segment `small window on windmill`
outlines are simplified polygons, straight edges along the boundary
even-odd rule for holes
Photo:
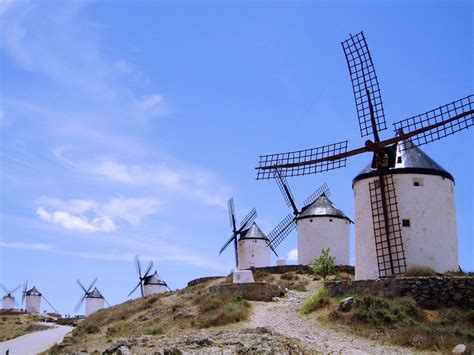
[[[423,185],[423,179],[421,178],[413,178],[413,186],[418,187],[424,186]]]
[[[397,158],[397,164],[401,164],[402,162],[402,157],[400,156],[398,157]]]
[[[410,220],[408,219],[402,219],[402,226],[405,227],[410,227]]]
[[[310,222],[313,222],[312,218],[311,220],[310,218]]]
[[[333,219],[329,219],[329,222],[333,222]]]

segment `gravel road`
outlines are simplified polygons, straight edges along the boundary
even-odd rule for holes
[[[65,335],[71,331],[72,331],[73,327],[66,326],[54,325],[51,329],[35,332],[4,342],[0,342],[0,355],[4,355],[8,349],[10,350],[9,355],[24,355],[37,354],[46,350],[55,344],[61,342]],[[51,323],[39,323],[41,324],[51,326]]]
[[[255,303],[253,315],[247,327],[266,327],[276,332],[291,338],[295,338],[299,340],[308,348],[316,352],[331,353],[356,354],[411,354],[410,349],[381,345],[375,342],[328,329],[321,325],[313,318],[309,318],[299,315],[297,310],[305,299],[313,294],[312,292],[305,292],[289,291],[286,297],[280,299],[276,302],[270,302],[266,303],[262,302]]]

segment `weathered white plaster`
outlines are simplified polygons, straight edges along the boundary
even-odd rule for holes
[[[35,295],[26,295],[25,300],[25,308],[27,312],[34,313],[40,313],[41,300],[41,296]]]
[[[238,241],[238,269],[248,269],[251,267],[265,267],[270,266],[271,260],[270,254],[271,250],[267,244],[267,240],[261,239],[243,238]]]
[[[233,273],[233,283],[251,283],[255,282],[253,276],[253,274],[251,270],[235,270]]]
[[[322,249],[330,248],[329,255],[336,257],[336,265],[349,265],[349,253],[350,221],[346,219],[328,216],[316,216],[297,220],[298,259],[298,263],[304,265],[309,264],[321,255]]]
[[[159,294],[168,291],[167,287],[163,285],[155,284],[145,284],[144,287],[144,296],[148,296],[154,294]]]
[[[454,190],[454,184],[450,179],[435,175],[415,174],[392,174],[397,197],[400,224],[403,219],[409,219],[411,227],[402,227],[402,237],[406,260],[407,268],[418,266],[427,266],[441,273],[458,269],[456,214]],[[369,182],[379,178],[371,177],[356,182],[353,187],[355,204],[355,228],[356,233],[355,246],[355,276],[357,280],[378,278],[378,272],[369,189]],[[421,182],[420,186],[414,186],[415,181]]]
[[[86,317],[104,308],[104,298],[100,297],[86,297],[85,302],[85,315]]]
[[[15,297],[11,296],[4,296],[2,301],[2,309],[8,310],[9,309],[15,309]]]

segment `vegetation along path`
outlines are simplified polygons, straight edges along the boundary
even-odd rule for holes
[[[11,355],[20,354],[22,355],[37,354],[46,350],[55,344],[61,342],[65,335],[74,329],[69,326],[56,325],[48,329],[28,334],[0,343],[0,354],[5,354],[8,349]],[[49,325],[46,322],[41,324]]]
[[[408,349],[378,344],[375,342],[339,332],[329,329],[320,324],[316,319],[300,315],[298,311],[304,300],[312,295],[312,292],[307,292],[289,291],[286,297],[280,299],[276,302],[270,302],[266,303],[262,302],[254,303],[254,309],[252,317],[248,325],[250,327],[265,327],[270,329],[275,332],[290,338],[295,338],[302,342],[307,348],[317,352],[332,353],[349,353],[353,354],[382,353],[401,353],[406,354],[413,353]]]

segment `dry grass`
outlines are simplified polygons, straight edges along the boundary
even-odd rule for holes
[[[407,270],[403,275],[403,277],[434,277],[438,276],[438,275],[435,270],[429,267],[419,266],[415,266],[417,267],[412,267]]]
[[[4,312],[6,313],[0,313],[0,342],[6,341],[32,332],[43,330],[49,327],[41,325],[35,324],[39,321],[38,317],[30,314],[24,313]]]
[[[474,350],[474,310],[470,310],[451,308],[439,310],[424,310],[418,307],[412,298],[387,299],[371,296],[356,296],[351,312],[340,312],[337,308],[338,299],[329,299],[323,290],[316,295],[310,298],[302,309],[302,313],[314,312],[315,316],[325,321],[329,326],[334,327],[369,338],[382,341],[388,341],[396,345],[412,347],[423,350],[450,352],[453,347],[460,343],[467,345],[468,349],[467,354]]]
[[[239,297],[233,297],[214,294],[206,294],[198,300],[197,304],[198,310],[198,315],[196,319],[196,325],[201,328],[205,328],[213,326],[220,326],[246,320],[250,313],[250,303],[247,301]]]

